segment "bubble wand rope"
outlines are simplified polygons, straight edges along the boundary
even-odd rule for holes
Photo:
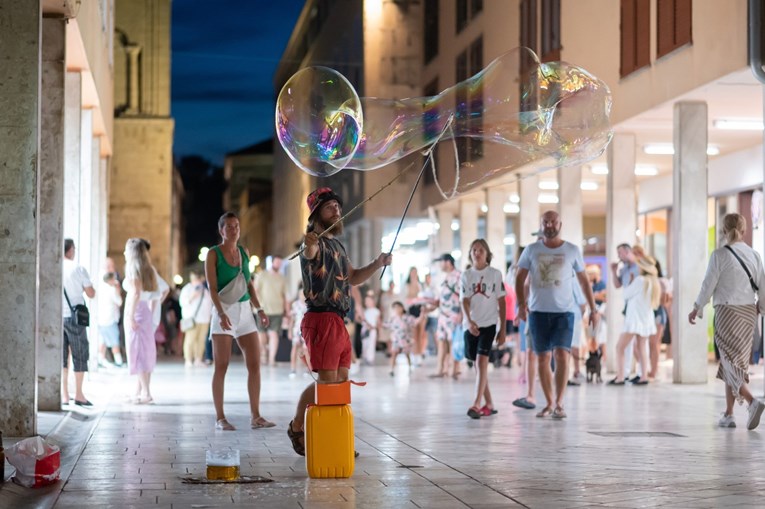
[[[424,153],[427,157],[421,169],[407,202],[388,254],[391,255],[394,248],[401,229],[414,195],[423,175],[428,167],[429,161],[432,165],[433,151],[448,129],[450,131],[454,116],[450,115],[449,119],[438,137]],[[387,266],[383,266],[380,276],[381,281],[383,277]]]
[[[329,232],[339,223],[349,216],[361,206],[372,199],[385,189],[391,185],[406,172],[414,166],[414,163],[410,163],[409,165],[396,175],[388,182],[381,187],[374,193],[362,201],[360,202],[349,211],[336,221],[328,228],[321,232],[318,236],[318,238],[322,238],[325,234]],[[300,249],[288,257],[288,260],[292,260],[298,257],[305,249],[305,247],[301,247]]]

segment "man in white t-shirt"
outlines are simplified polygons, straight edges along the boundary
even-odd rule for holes
[[[64,336],[63,347],[63,391],[62,404],[67,405],[70,400],[68,389],[68,364],[70,352],[75,376],[76,390],[74,400],[75,405],[86,407],[92,406],[83,393],[84,372],[88,371],[89,345],[86,327],[78,324],[71,310],[78,305],[85,305],[83,293],[90,299],[95,298],[95,291],[86,269],[76,264],[74,260],[75,254],[75,247],[73,239],[65,239],[63,267],[63,288],[64,292],[63,301]]]
[[[573,337],[574,317],[572,310],[575,306],[573,284],[579,284],[590,308],[590,324],[597,324],[598,315],[589,281],[586,275],[581,251],[577,246],[561,239],[560,234],[562,224],[556,211],[546,211],[541,218],[542,241],[527,246],[517,264],[516,289],[519,310],[518,318],[525,321],[528,310],[533,350],[537,354],[540,380],[547,403],[546,407],[538,413],[537,417],[551,416],[557,419],[565,418],[566,414],[563,408],[563,397],[567,380],[569,354]],[[527,304],[524,283],[528,274],[531,274],[531,298]],[[551,359],[554,355],[555,363],[555,398],[553,401]]]

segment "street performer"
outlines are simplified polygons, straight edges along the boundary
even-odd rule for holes
[[[309,353],[311,369],[318,374],[318,383],[333,383],[347,381],[351,362],[351,342],[343,319],[351,306],[350,288],[365,281],[377,270],[391,263],[392,258],[390,254],[381,253],[376,259],[364,267],[356,269],[351,265],[343,245],[336,237],[342,235],[343,223],[339,221],[342,215],[342,199],[328,187],[322,187],[308,194],[309,221],[300,258],[303,286],[307,309],[301,324],[301,332]],[[298,402],[295,416],[289,424],[287,432],[296,453],[305,456],[304,427],[304,417],[307,406],[314,403],[314,384],[310,384],[302,393]]]

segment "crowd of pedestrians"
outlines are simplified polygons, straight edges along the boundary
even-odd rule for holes
[[[431,379],[459,380],[466,367],[474,373],[475,395],[466,405],[470,419],[488,418],[499,412],[490,387],[491,367],[516,367],[523,394],[511,403],[521,409],[537,409],[537,380],[545,403],[535,414],[540,418],[566,419],[565,389],[588,382],[598,382],[606,359],[607,332],[602,320],[608,299],[601,264],[586,265],[579,247],[561,238],[562,220],[555,211],[543,213],[536,241],[522,248],[516,265],[509,264],[505,275],[492,266],[493,254],[484,238],[472,240],[465,267],[458,267],[451,253],[440,255],[424,278],[413,265],[401,281],[391,280],[379,294],[364,285],[373,273],[392,262],[390,254],[383,254],[364,267],[354,269],[339,238],[342,234],[342,199],[329,188],[319,188],[308,196],[309,221],[300,256],[302,282],[290,292],[280,256],[271,257],[268,269],[251,275],[248,250],[239,243],[239,220],[233,212],[222,215],[217,226],[221,241],[208,251],[203,270],[190,270],[188,284],[172,292],[152,264],[148,239],[130,238],[125,245],[123,275],[108,258],[95,287],[86,269],[76,264],[74,242],[67,238],[64,248],[63,314],[64,332],[62,403],[91,407],[82,387],[89,360],[87,300],[97,297],[98,366],[126,368],[137,384],[125,400],[136,405],[154,404],[151,381],[160,345],[177,335],[182,343],[169,347],[169,354],[181,350],[187,370],[212,365],[211,397],[216,429],[226,431],[237,429],[224,413],[224,387],[232,352],[241,352],[246,367],[251,429],[276,426],[260,414],[261,367],[290,359],[289,377],[313,376],[321,383],[342,381],[366,366],[388,365],[390,377],[407,376],[430,357]],[[714,342],[720,361],[717,377],[725,383],[726,407],[717,424],[734,428],[733,407],[736,401],[748,404],[747,428],[756,428],[765,407],[747,388],[755,325],[765,290],[765,270],[758,254],[743,241],[747,221],[736,213],[724,217],[725,245],[713,252],[698,297],[688,319],[693,325],[711,298],[715,307]],[[640,246],[620,244],[607,274],[624,299],[622,328],[614,349],[616,373],[606,386],[647,386],[659,378],[660,351],[671,359],[671,282],[664,276],[660,263]],[[301,394],[287,432],[297,454],[304,454],[303,412],[313,401],[313,383]],[[69,370],[74,371],[75,393],[69,393]],[[397,367],[401,355],[406,359],[407,373]]]

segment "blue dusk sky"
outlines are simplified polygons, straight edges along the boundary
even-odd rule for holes
[[[172,114],[175,120],[175,134],[174,153],[176,157],[198,154],[218,165],[222,165],[225,154],[272,137],[274,126],[274,103],[273,76],[305,0],[280,0],[275,2],[264,0],[219,0],[213,3],[175,0],[172,4]]]

